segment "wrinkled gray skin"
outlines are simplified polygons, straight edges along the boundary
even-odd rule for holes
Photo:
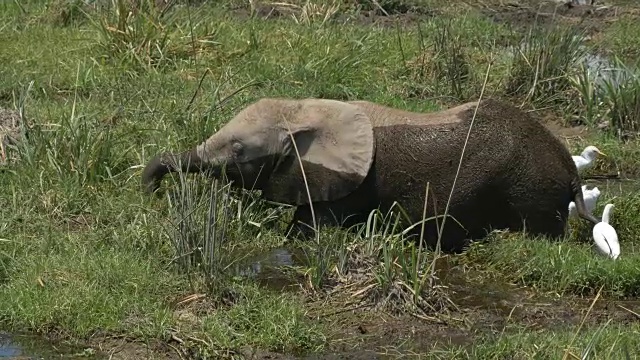
[[[150,193],[157,190],[164,175],[172,171],[207,172],[219,177],[223,166],[228,179],[245,188],[261,190],[265,199],[298,206],[290,228],[309,236],[309,228],[300,223],[312,224],[309,202],[311,197],[318,225],[349,226],[366,221],[369,212],[378,207],[384,214],[397,201],[416,224],[422,218],[426,187],[429,182],[427,217],[443,214],[455,176],[465,140],[477,103],[468,103],[443,111],[423,114],[399,110],[364,101],[262,99],[241,111],[225,126],[200,145],[178,155],[160,154],[150,161],[142,175],[143,188]],[[449,208],[449,214],[458,221],[447,218],[440,247],[447,252],[459,252],[472,240],[482,239],[490,229],[507,229],[558,238],[565,233],[569,202],[574,201],[580,217],[595,224],[599,220],[585,211],[580,178],[569,152],[557,138],[528,114],[507,103],[490,99],[482,102],[478,109]],[[432,248],[438,239],[435,221],[427,221],[425,228],[425,239]],[[304,168],[307,185],[300,169]]]

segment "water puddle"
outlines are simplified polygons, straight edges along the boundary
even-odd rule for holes
[[[500,283],[483,283],[480,287],[473,283],[464,272],[455,266],[455,260],[449,256],[444,256],[437,259],[435,265],[436,275],[440,281],[452,290],[455,303],[464,307],[492,309],[500,313],[507,313],[512,310],[514,300],[510,294],[513,294],[513,286]],[[233,273],[237,276],[251,278],[259,284],[273,290],[280,291],[297,288],[301,280],[301,276],[288,268],[305,264],[304,253],[299,249],[276,248],[266,252],[247,257],[233,266]]]
[[[19,335],[11,335],[0,331],[0,359],[50,359],[54,358],[77,359],[94,359],[103,358],[97,356],[92,349],[88,349],[77,348],[69,346],[57,344],[35,336]]]
[[[252,279],[262,286],[277,291],[291,290],[298,287],[302,280],[302,276],[290,267],[305,266],[306,258],[304,252],[299,249],[289,249],[280,247],[261,253],[246,257],[233,265],[231,271],[235,276],[244,277]],[[455,259],[450,256],[442,256],[435,261],[435,273],[442,283],[455,292],[455,302],[466,307],[500,307],[502,311],[510,311],[512,306],[507,305],[513,301],[509,295],[514,288],[504,284],[490,284],[486,283],[480,288],[469,279],[467,274],[455,265]]]
[[[578,59],[578,63],[584,66],[588,73],[594,88],[596,97],[604,97],[606,85],[615,88],[623,86],[637,77],[637,68],[626,64],[618,66],[616,61],[600,54],[587,51],[582,57]],[[523,43],[519,45],[506,47],[504,55],[508,58],[513,58],[517,56],[526,49],[527,44]],[[580,45],[581,50],[585,50],[588,48],[584,45]]]
[[[602,96],[604,91],[604,85],[608,83],[615,88],[621,86],[635,77],[634,73],[635,69],[631,68],[621,68],[615,65],[613,61],[603,56],[597,54],[589,53],[582,59],[583,64],[587,67],[593,80],[595,85],[596,95]]]
[[[584,181],[584,185],[585,184],[592,188],[597,186],[601,191],[616,196],[624,195],[634,193],[640,191],[640,180],[636,178],[637,179],[589,179]]]
[[[232,272],[237,276],[250,278],[255,280],[258,284],[274,290],[282,291],[296,287],[299,283],[294,271],[287,271],[288,268],[303,264],[300,252],[294,250],[283,248],[275,248],[266,252],[246,257],[232,266]]]

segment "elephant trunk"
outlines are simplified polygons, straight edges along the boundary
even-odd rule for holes
[[[144,169],[142,175],[142,182],[143,190],[148,193],[153,193],[159,188],[162,180],[165,175],[171,172],[175,172],[180,170],[183,172],[198,172],[203,170],[203,163],[201,159],[198,155],[195,148],[179,154],[174,154],[166,153],[160,154],[151,159]]]

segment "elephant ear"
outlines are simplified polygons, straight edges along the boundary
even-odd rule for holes
[[[283,116],[278,123],[278,138],[282,151],[278,156],[268,184],[263,190],[265,197],[273,201],[297,205],[309,204],[309,197],[313,202],[324,201],[334,201],[347,195],[359,187],[368,173],[373,160],[374,144],[372,123],[360,107],[336,100],[318,99],[306,99],[298,101],[298,105],[292,112],[285,112],[290,116]]]

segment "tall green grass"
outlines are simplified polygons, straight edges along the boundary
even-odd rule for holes
[[[611,61],[607,61],[603,64],[592,65],[593,69],[589,69],[587,65],[583,65],[582,72],[571,79],[579,95],[581,106],[580,113],[590,125],[603,122],[611,129],[619,133],[625,132],[637,132],[640,128],[637,118],[640,114],[640,76],[636,67],[627,64],[615,56]]]
[[[88,17],[97,31],[98,49],[103,57],[119,61],[123,60],[137,66],[156,68],[166,66],[175,66],[176,61],[196,59],[200,52],[208,50],[218,45],[216,28],[209,23],[208,19],[198,12],[194,11],[190,5],[182,9],[171,11],[172,6],[157,7],[154,0],[143,0],[134,9],[128,0],[112,0],[112,5],[94,13]]]
[[[269,235],[270,228],[275,226],[282,209],[278,207],[266,205],[258,200],[255,195],[244,191],[234,191],[229,183],[223,183],[214,179],[188,179],[185,173],[178,173],[177,189],[167,193],[169,220],[168,230],[175,250],[175,261],[186,274],[203,273],[211,293],[215,293],[219,289],[213,286],[218,283],[222,283],[233,275],[226,270],[236,261],[240,260],[235,248],[242,244],[247,245],[241,257],[249,257],[253,251],[264,250],[259,246],[252,246],[251,241]]]
[[[567,77],[571,76],[586,53],[584,42],[585,33],[577,28],[558,26],[550,26],[546,27],[534,25],[517,46],[513,48],[513,60],[505,90],[507,94],[520,96],[526,101],[536,106],[541,107],[561,104],[567,98],[570,85]]]
[[[637,132],[640,128],[640,121],[638,120],[640,116],[640,74],[637,69],[634,69],[626,65],[619,59],[615,57],[610,75],[605,78],[602,85],[604,89],[604,97],[603,101],[606,114],[609,119],[612,128],[620,130]]]
[[[469,97],[469,83],[471,72],[466,45],[467,40],[454,30],[453,20],[449,19],[437,23],[435,27],[435,34],[430,44],[424,44],[424,34],[419,31],[421,52],[417,59],[412,61],[411,78],[412,82],[411,87],[422,88],[423,95],[438,96],[449,96],[459,101],[463,101]],[[417,27],[421,31],[421,26]]]

